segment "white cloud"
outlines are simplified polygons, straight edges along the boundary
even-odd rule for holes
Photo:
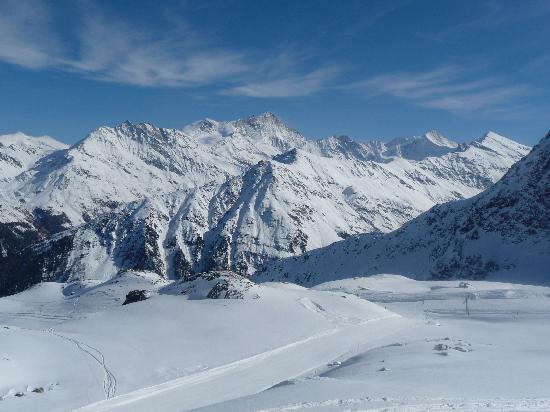
[[[344,87],[361,93],[368,97],[372,97],[380,95],[389,95],[394,97],[411,101],[420,106],[439,109],[454,112],[470,112],[478,110],[501,110],[506,107],[517,106],[517,101],[532,93],[531,89],[523,85],[511,84],[501,79],[484,77],[472,80],[472,72],[457,66],[444,66],[436,69],[418,73],[396,72],[381,75]]]
[[[213,48],[196,48],[181,35],[170,37],[166,36],[158,37],[138,27],[131,27],[127,23],[108,18],[102,14],[95,12],[86,17],[84,25],[80,32],[80,50],[78,56],[66,63],[68,69],[85,73],[97,79],[146,86],[158,86],[181,87],[202,85],[244,72],[249,69],[241,53],[218,50]]]
[[[0,60],[30,69],[38,69],[57,64],[62,52],[61,42],[50,29],[50,16],[47,8],[41,2],[30,0],[5,0],[0,3]]]
[[[285,97],[305,96],[315,93],[326,87],[342,69],[335,67],[325,67],[308,73],[286,77],[277,78],[265,81],[258,81],[227,89],[221,93],[225,94],[262,98]]]
[[[47,3],[30,0],[6,0],[0,3],[0,60],[34,70],[49,68],[75,73],[98,80],[150,87],[194,87],[218,83],[227,89],[223,93],[256,97],[273,97],[302,96],[318,91],[335,76],[337,69],[333,67],[317,69],[309,72],[300,69],[309,57],[306,52],[299,52],[292,46],[271,57],[264,57],[248,52],[222,49],[211,45],[180,18],[169,16],[161,29],[155,31],[140,24],[112,16],[88,3],[81,3],[79,20],[71,44],[61,41],[60,34],[54,29],[56,25]]]

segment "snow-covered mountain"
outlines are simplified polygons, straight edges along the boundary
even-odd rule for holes
[[[395,139],[388,143],[386,154],[391,155],[399,156],[413,160],[421,160],[427,157],[434,156],[440,156],[460,149],[460,145],[455,142],[449,140],[436,131],[430,131],[419,137],[418,136]]]
[[[67,148],[66,145],[48,136],[34,137],[28,136],[22,133],[13,133],[15,134],[0,135],[0,182],[4,183],[32,167],[38,159],[54,151]]]
[[[285,125],[273,115],[269,113],[263,115],[233,122],[218,123],[208,120],[196,123],[182,130],[158,128],[147,123],[135,124],[125,122],[115,128],[103,127],[93,132],[80,142],[65,150],[59,150],[43,158],[15,180],[7,189],[26,202],[26,209],[40,208],[49,210],[53,215],[64,214],[74,224],[79,224],[123,204],[145,198],[160,198],[171,192],[184,188],[197,187],[213,181],[223,183],[228,177],[240,174],[248,167],[262,160],[301,144],[305,144],[303,137]]]
[[[389,232],[436,204],[473,196],[501,177],[509,167],[527,153],[529,148],[491,132],[470,144],[458,145],[433,132],[397,145],[378,142],[359,143],[342,136],[316,141],[307,139],[270,113],[230,122],[203,120],[179,130],[126,122],[114,128],[102,127],[71,147],[48,153],[14,178],[0,185],[6,195],[1,207],[2,290],[18,290],[41,279],[110,279],[122,270],[149,270],[165,277],[179,278],[207,270],[231,270],[250,275],[268,259],[288,257],[325,246],[354,234]]]
[[[530,153],[511,168],[499,182],[475,197],[434,207],[397,230],[383,236],[361,235],[306,254],[302,256],[269,263],[257,277],[261,280],[286,280],[306,284],[315,284],[330,280],[381,273],[394,273],[416,278],[449,278],[454,277],[480,279],[488,276],[533,281],[548,281],[550,272],[550,132]],[[495,148],[498,140],[491,136]]]

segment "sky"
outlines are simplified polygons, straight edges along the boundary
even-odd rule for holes
[[[0,134],[18,131],[33,135],[48,135],[72,144],[103,124],[113,126],[126,120],[152,123],[158,126],[178,128],[203,118],[230,120],[270,111],[312,139],[342,133],[363,140],[418,135],[435,128],[456,141],[468,141],[492,130],[526,144],[535,144],[550,128],[550,0],[501,1],[465,0],[327,1],[323,0],[123,1],[71,1],[0,0]]]

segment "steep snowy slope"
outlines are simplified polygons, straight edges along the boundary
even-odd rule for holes
[[[19,174],[32,167],[37,160],[46,155],[54,151],[66,148],[67,146],[47,136],[35,137],[28,136],[22,133],[14,133],[16,134],[0,135],[0,185],[4,184],[12,179]]]
[[[158,128],[147,123],[139,124],[124,123],[114,128],[102,127],[75,145],[65,150],[59,150],[40,159],[37,163],[27,162],[24,173],[6,187],[6,191],[14,195],[16,202],[23,202],[30,213],[36,208],[47,210],[54,215],[65,215],[74,224],[79,224],[123,204],[148,197],[159,199],[176,190],[201,186],[213,182],[221,184],[229,178],[240,175],[253,165],[295,148],[320,156],[319,163],[329,159],[337,159],[345,163],[339,168],[352,169],[358,162],[375,169],[370,160],[382,165],[396,161],[392,168],[401,176],[402,169],[433,169],[444,178],[450,172],[457,179],[468,179],[467,188],[435,202],[470,196],[487,186],[506,171],[508,167],[525,154],[528,148],[497,135],[491,134],[501,145],[496,149],[487,150],[482,141],[461,147],[432,131],[421,137],[409,139],[406,143],[385,145],[379,142],[358,143],[344,137],[334,137],[318,141],[308,141],[300,134],[287,126],[271,112],[262,115],[229,122],[206,120],[192,124],[181,130]],[[428,162],[422,165],[405,159],[410,151]],[[434,185],[431,180],[418,182],[424,185]],[[424,211],[427,206],[418,206],[417,211]],[[475,152],[478,158],[470,159],[471,152]]]
[[[417,278],[447,278],[454,277],[483,278],[487,276],[512,277],[530,282],[549,281],[550,274],[550,132],[529,154],[510,169],[500,181],[484,192],[472,198],[435,207],[393,232],[383,236],[362,235],[301,256],[269,264],[257,278],[262,279],[284,279],[306,284],[315,284],[327,280],[380,273],[395,273]]]

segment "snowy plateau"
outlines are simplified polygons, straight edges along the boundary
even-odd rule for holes
[[[206,119],[178,129],[167,129],[144,123],[99,128],[71,147],[48,137],[32,137],[17,133],[0,137],[0,411],[517,411],[550,411],[550,133],[532,149],[491,131],[467,143],[457,143],[436,132],[389,141],[356,141],[346,135],[310,140],[271,113],[264,114],[225,123]]]

